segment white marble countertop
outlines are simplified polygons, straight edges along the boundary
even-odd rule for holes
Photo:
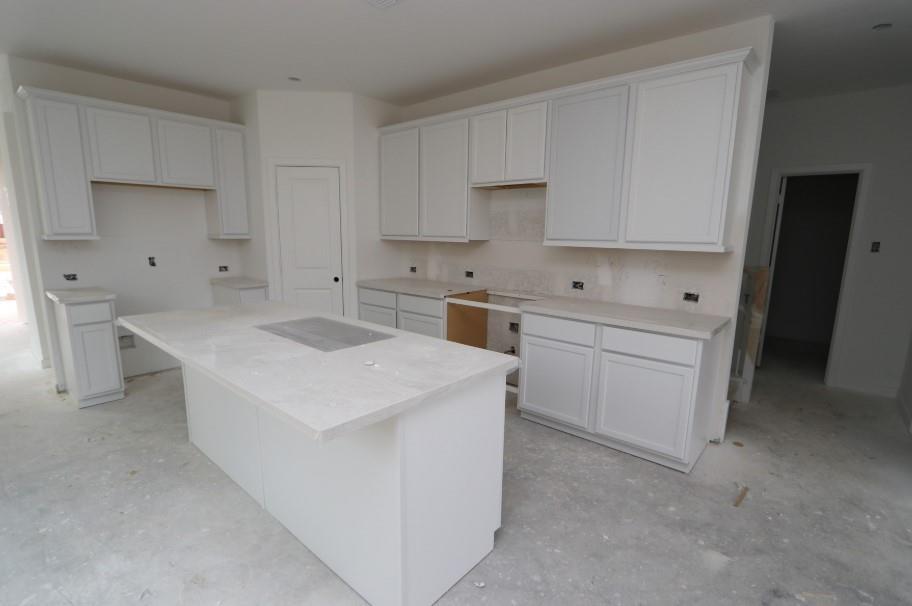
[[[535,313],[621,327],[692,338],[709,339],[729,322],[728,317],[702,314],[685,311],[622,304],[568,297],[553,297],[540,300],[522,303],[518,306],[524,312]]]
[[[373,279],[361,280],[357,282],[357,287],[426,297],[442,299],[447,296],[485,290],[485,288],[479,286],[451,283],[413,278],[383,278],[381,279]]]
[[[387,419],[425,402],[431,402],[439,395],[485,376],[505,375],[517,367],[516,357],[336,316],[311,312],[299,307],[278,302],[253,305],[155,313],[118,318],[119,324],[261,406],[297,424],[315,439],[329,439]],[[315,316],[324,317],[393,335],[393,338],[330,352],[324,352],[256,328],[260,325]]]
[[[48,298],[57,303],[64,304],[71,304],[110,301],[116,299],[116,294],[110,291],[94,287],[82,287],[84,288],[60,289],[47,290],[45,294]]]
[[[264,280],[240,276],[233,277],[211,278],[210,284],[238,290],[268,287],[268,282]]]

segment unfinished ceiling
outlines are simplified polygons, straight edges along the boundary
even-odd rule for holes
[[[383,9],[366,0],[263,0],[221,0],[136,2],[29,0],[0,1],[0,52],[223,97],[235,96],[256,89],[346,90],[404,105],[549,67],[771,13],[777,21],[771,88],[785,98],[912,82],[912,2],[905,0],[578,0],[557,3],[552,0],[404,0]],[[871,27],[882,22],[894,23],[892,28],[875,31]]]

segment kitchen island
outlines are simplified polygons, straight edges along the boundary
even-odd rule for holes
[[[158,313],[119,318],[121,325],[182,361],[189,439],[367,601],[375,605],[423,605],[432,603],[493,549],[493,532],[500,527],[502,482],[505,376],[518,365],[514,357],[340,317],[313,313],[292,305],[268,304]]]

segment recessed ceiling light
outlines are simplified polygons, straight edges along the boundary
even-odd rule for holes
[[[893,26],[893,24],[889,22],[885,22],[883,23],[879,23],[874,25],[872,28],[875,31],[881,31],[891,29]]]
[[[302,78],[294,76],[289,76],[288,79],[289,81],[296,82],[300,82]]]

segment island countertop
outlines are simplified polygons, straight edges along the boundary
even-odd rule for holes
[[[506,374],[517,367],[517,359],[511,356],[328,314],[315,313],[296,306],[279,303],[166,312],[120,317],[119,324],[258,405],[266,408],[294,422],[315,439],[330,439],[384,420],[476,379],[496,374]],[[256,326],[306,318],[323,318],[388,334],[393,338],[326,352],[262,330]]]

